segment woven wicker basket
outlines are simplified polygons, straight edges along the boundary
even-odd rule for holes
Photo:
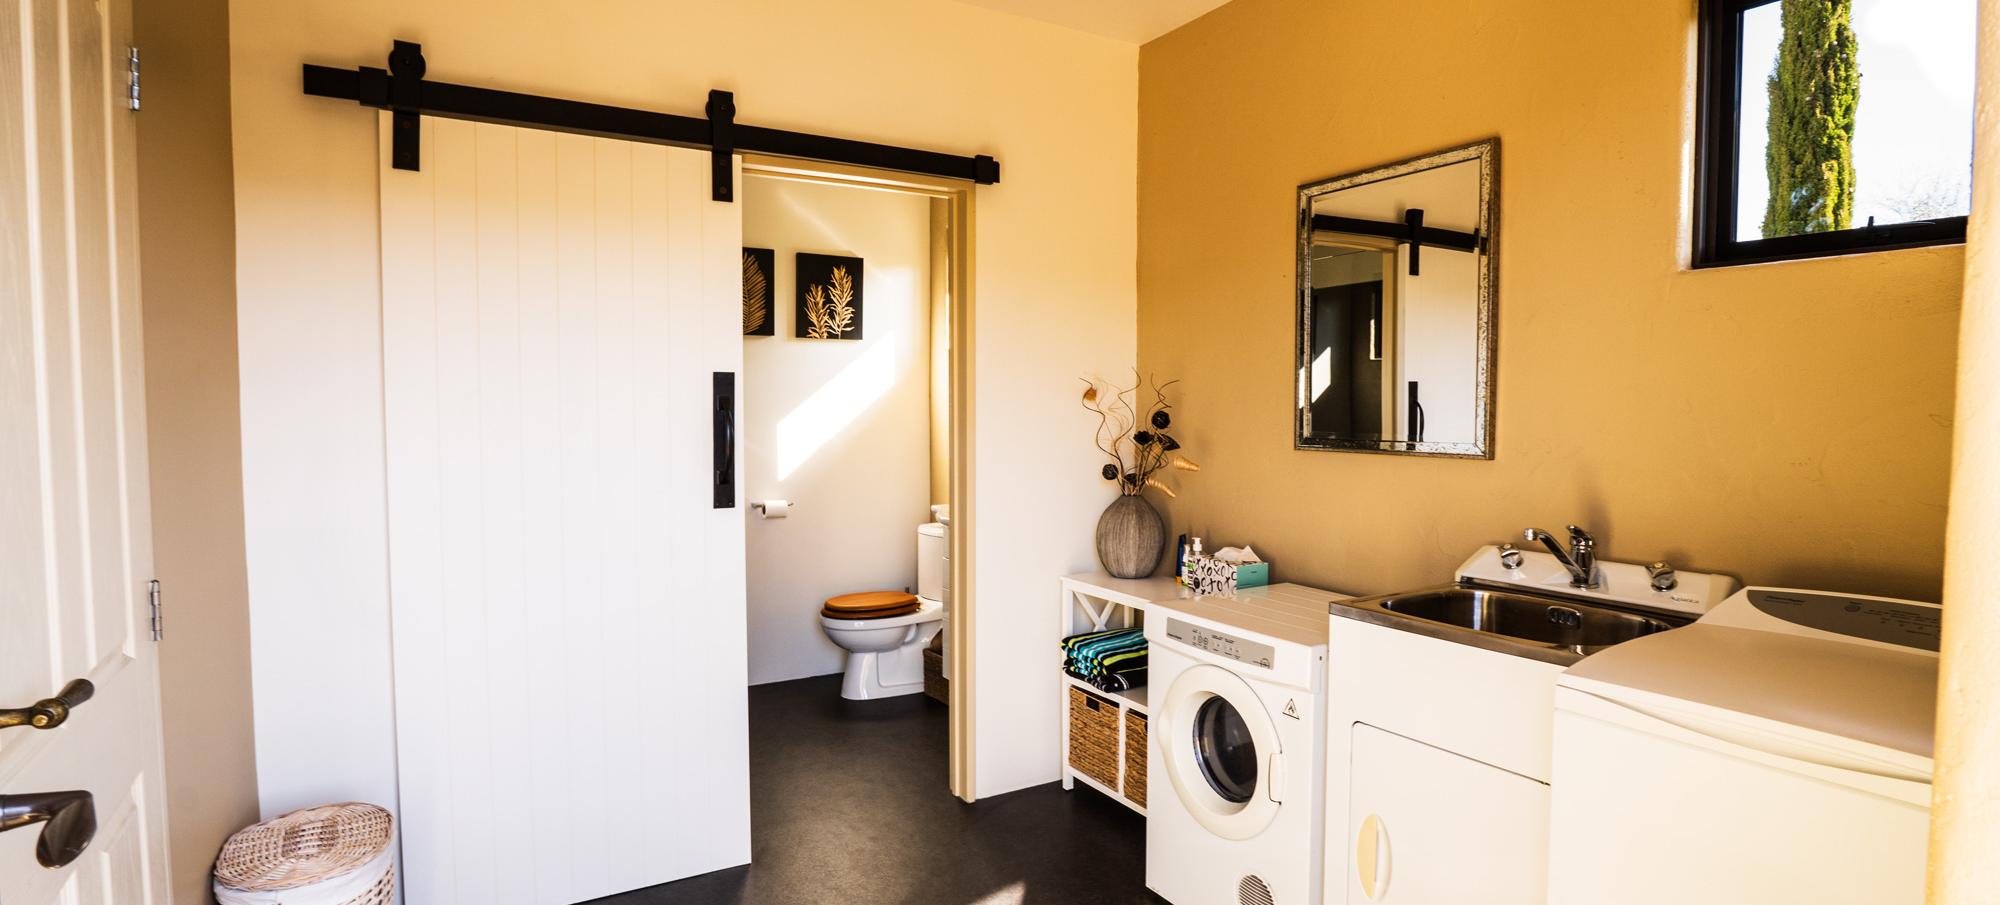
[[[224,844],[214,870],[214,891],[220,905],[389,905],[395,898],[393,817],[383,808],[363,803],[344,803],[297,810],[237,832]]]
[[[1122,792],[1129,800],[1143,808],[1147,802],[1147,715],[1134,711],[1126,711],[1125,718],[1124,755],[1123,759],[1125,771]]]
[[[1113,702],[1072,686],[1070,690],[1068,762],[1083,774],[1115,791],[1118,783],[1120,718],[1118,706]]]

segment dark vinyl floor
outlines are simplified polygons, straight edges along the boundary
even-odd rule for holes
[[[1091,789],[1066,792],[1053,783],[965,805],[948,793],[946,708],[920,694],[873,702],[849,702],[839,698],[839,675],[752,687],[750,691],[750,728],[753,864],[599,900],[596,905],[1155,905],[1163,901],[1144,890],[1143,818]]]

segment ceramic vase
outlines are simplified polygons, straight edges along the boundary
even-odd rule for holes
[[[1150,576],[1158,564],[1164,548],[1166,533],[1161,515],[1140,495],[1121,495],[1102,513],[1096,531],[1096,548],[1101,564],[1110,575],[1119,578],[1142,578]]]

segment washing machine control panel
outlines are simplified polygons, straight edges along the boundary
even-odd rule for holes
[[[1775,589],[1751,588],[1746,592],[1750,603],[1758,610],[1787,622],[1823,631],[1934,652],[1940,650],[1941,630],[1941,610],[1936,606],[1902,602]]]
[[[1167,637],[1186,646],[1235,661],[1269,669],[1273,667],[1275,651],[1271,645],[1236,637],[1210,628],[1194,625],[1178,619],[1169,618],[1165,621]]]

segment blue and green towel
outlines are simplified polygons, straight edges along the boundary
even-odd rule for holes
[[[1063,669],[1066,673],[1105,691],[1126,691],[1146,684],[1147,645],[1141,628],[1089,632],[1064,638],[1060,643],[1065,656]]]

